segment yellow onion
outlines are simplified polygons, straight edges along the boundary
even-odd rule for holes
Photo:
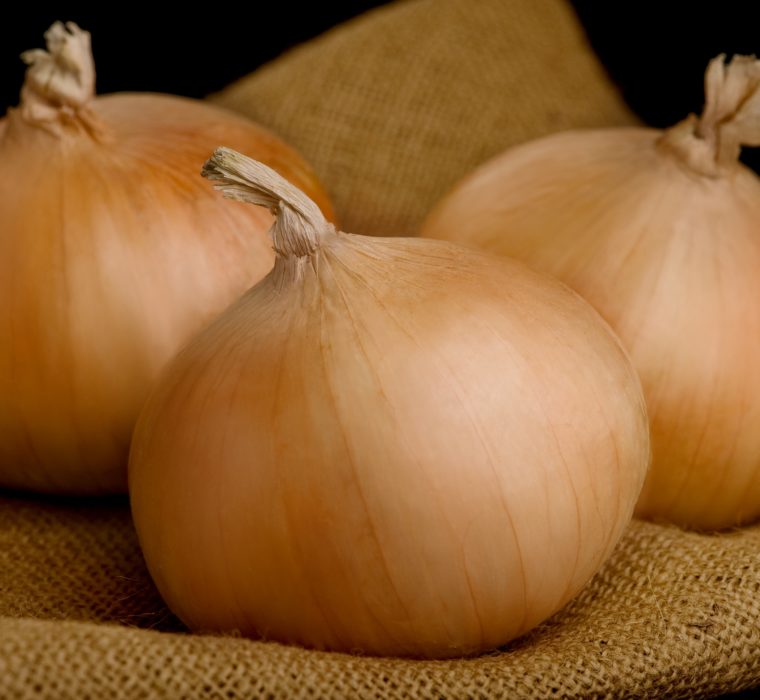
[[[227,630],[320,648],[390,655],[449,657],[491,649],[527,631],[575,596],[609,555],[630,517],[648,465],[648,426],[639,380],[617,338],[590,305],[563,285],[517,264],[446,243],[400,238],[373,238],[337,232],[308,198],[263,165],[221,148],[203,170],[227,196],[268,207],[278,217],[271,231],[277,256],[273,271],[197,337],[170,364],[144,408],[135,431],[128,473],[134,520],[149,569],[170,608],[193,629]]]
[[[46,34],[48,48],[23,55],[29,66],[20,105],[0,121],[0,486],[60,492],[89,493],[125,490],[128,447],[134,421],[156,375],[181,344],[271,268],[274,256],[266,233],[272,221],[267,212],[240,205],[222,208],[196,175],[209,151],[224,141],[247,149],[313,194],[329,215],[329,204],[306,165],[295,152],[260,127],[227,112],[190,99],[148,94],[119,94],[94,98],[94,73],[89,34],[72,25],[55,24]]]
[[[652,430],[653,464],[636,510],[639,515],[704,529],[721,528],[751,521],[760,515],[760,183],[756,175],[737,161],[741,144],[760,145],[760,61],[738,56],[727,66],[722,56],[711,62],[706,74],[706,107],[700,119],[693,115],[669,130],[629,129],[566,132],[517,147],[492,160],[461,182],[431,213],[422,230],[423,236],[470,244],[525,261],[562,279],[595,305],[622,338],[642,379]]]

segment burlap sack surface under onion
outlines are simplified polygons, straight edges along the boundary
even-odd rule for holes
[[[502,652],[467,660],[416,662],[313,652],[272,643],[188,634],[161,602],[145,569],[125,501],[61,503],[1,498],[0,503],[0,697],[19,699],[188,697],[259,698],[368,697],[388,698],[705,697],[750,686],[760,679],[760,527],[715,537],[639,522],[633,524],[610,561],[576,600],[525,638]]]
[[[145,571],[125,502],[73,503],[4,498],[0,502],[0,697],[295,697],[706,697],[760,683],[760,527],[714,536],[687,533],[668,527],[634,522],[610,562],[573,604],[505,652],[466,661],[412,662],[333,655],[241,639],[187,635],[162,604]],[[366,234],[395,230],[412,232],[435,199],[471,167],[510,144],[569,126],[615,125],[634,122],[595,61],[568,6],[555,0],[466,3],[462,0],[411,0],[375,11],[279,59],[219,99],[228,105],[244,103],[243,91],[258,103],[250,114],[286,137],[309,158],[334,195],[344,226]]]

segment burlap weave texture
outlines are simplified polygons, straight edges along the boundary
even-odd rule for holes
[[[718,536],[685,533],[673,527],[634,522],[610,561],[577,600],[524,639],[499,652],[474,659],[436,662],[367,658],[309,651],[267,642],[186,633],[160,601],[142,561],[126,503],[72,504],[3,498],[0,502],[0,697],[20,699],[103,698],[393,698],[473,698],[706,697],[750,686],[760,681],[760,526]]]

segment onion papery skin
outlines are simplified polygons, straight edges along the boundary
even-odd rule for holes
[[[226,111],[190,99],[150,94],[117,94],[96,98],[87,104],[87,123],[75,117],[61,121],[54,131],[28,123],[16,108],[0,122],[0,486],[51,493],[92,494],[125,491],[129,442],[137,414],[161,368],[183,343],[271,269],[274,257],[266,232],[273,218],[266,211],[236,204],[222,204],[197,175],[210,150],[225,141],[257,156],[309,191],[331,216],[328,199],[301,158],[271,133]]]
[[[182,351],[164,374],[138,421],[130,459],[130,491],[134,520],[149,570],[169,607],[193,629],[228,631],[321,649],[391,656],[447,658],[491,650],[526,632],[564,605],[585,585],[609,555],[629,521],[650,458],[648,426],[639,380],[618,340],[593,309],[565,286],[519,264],[447,244],[413,239],[369,238],[332,232],[312,256],[278,258],[273,271]]]
[[[618,333],[641,377],[651,422],[653,462],[636,511],[639,516],[703,530],[721,529],[750,522],[760,517],[760,310],[760,182],[754,173],[738,162],[722,165],[707,175],[686,163],[684,154],[699,154],[703,142],[681,124],[671,134],[653,129],[617,129],[559,134],[515,148],[488,162],[456,186],[429,215],[421,235],[469,245],[519,259],[564,281],[592,303]]]

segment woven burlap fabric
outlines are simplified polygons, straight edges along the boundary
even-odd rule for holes
[[[467,171],[508,146],[561,129],[629,124],[635,121],[594,56],[570,5],[558,0],[409,0],[373,12],[301,47],[213,97],[220,104],[242,112],[276,131],[305,155],[332,194],[343,229],[357,233],[388,235],[413,235],[430,207]]]
[[[353,657],[231,637],[190,635],[164,607],[145,569],[125,501],[97,505],[0,498],[0,697],[24,700],[79,698],[364,698],[471,698],[706,697],[751,686],[760,681],[760,527],[718,536],[685,533],[671,527],[635,522],[607,565],[576,600],[526,638],[497,653],[469,660],[430,662]]]

